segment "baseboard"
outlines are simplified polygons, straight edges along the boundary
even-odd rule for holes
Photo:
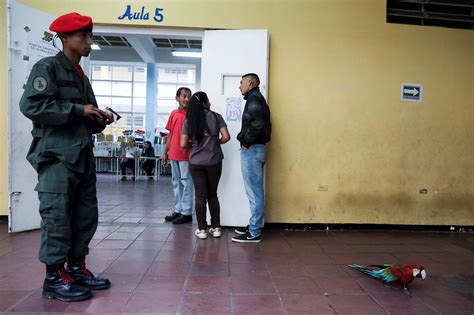
[[[341,224],[324,224],[288,223],[265,223],[265,229],[273,229],[304,230],[359,230],[398,231],[440,232],[474,232],[474,226],[468,225],[414,225],[392,224],[357,224],[353,223]]]

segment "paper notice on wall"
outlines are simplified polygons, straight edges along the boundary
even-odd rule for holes
[[[47,31],[37,31],[28,29],[27,33],[26,54],[23,59],[23,60],[27,61],[26,70],[27,79],[30,73],[32,68],[40,59],[51,56],[55,56],[59,51],[59,49],[53,46],[53,35]]]
[[[226,115],[227,121],[241,121],[242,115],[242,97],[228,97],[226,103]]]

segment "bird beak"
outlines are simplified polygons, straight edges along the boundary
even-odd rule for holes
[[[424,279],[425,279],[427,275],[425,270],[423,270],[425,269],[421,270],[421,278]]]
[[[424,279],[426,278],[426,272],[423,268],[422,270],[418,269],[414,268],[416,269],[413,269],[413,277],[418,277]]]

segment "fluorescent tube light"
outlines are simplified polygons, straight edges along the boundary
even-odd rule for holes
[[[91,47],[92,50],[101,50],[100,46],[97,44],[92,44]]]
[[[182,51],[172,51],[172,55],[176,57],[184,57],[197,58],[201,58],[202,56],[202,52],[183,51]]]

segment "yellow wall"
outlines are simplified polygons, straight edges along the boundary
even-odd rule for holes
[[[6,20],[6,0],[0,0],[0,149],[0,215],[8,215],[8,166],[7,162],[8,158],[7,142],[8,126],[8,100],[7,91],[8,87],[7,82],[7,43]]]
[[[157,6],[164,8],[165,20],[164,26],[212,28],[264,28],[270,31],[270,59],[269,100],[274,128],[267,170],[267,222],[308,223],[362,223],[474,225],[473,169],[474,153],[473,115],[474,99],[474,32],[465,30],[385,24],[385,0],[315,0],[311,1],[243,0],[198,1],[194,0],[126,1],[91,1],[22,0],[27,4],[56,15],[71,11],[92,15],[97,23],[116,24],[127,3],[144,3],[149,10]],[[400,86],[402,82],[422,83],[424,87],[423,103],[400,102]],[[327,192],[317,191],[320,184],[329,186]],[[421,188],[429,189],[427,195],[418,193]]]

